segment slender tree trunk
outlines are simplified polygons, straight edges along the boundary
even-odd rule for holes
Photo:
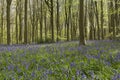
[[[59,1],[57,0],[57,41],[59,41],[59,31],[60,27],[59,18]]]
[[[97,36],[99,41],[100,39],[100,32],[101,34],[100,30],[99,19],[98,8],[98,4],[96,0],[95,2],[95,13],[96,17],[97,29]]]
[[[79,11],[80,9],[79,14],[79,28],[80,40],[79,45],[85,45],[84,30],[84,0],[79,0]]]
[[[2,9],[1,16],[1,43],[3,43],[3,37],[4,33],[3,35],[4,31],[3,29],[4,27],[4,16],[3,18],[4,14],[4,0],[2,0],[1,4],[2,2],[2,7],[1,11]]]
[[[41,0],[41,9],[40,13],[41,11],[40,20],[40,40],[42,43],[43,39],[43,0]],[[52,22],[52,24],[53,24],[53,23]]]
[[[16,24],[16,44],[18,44],[18,0],[17,0],[16,5],[16,20],[15,18]]]
[[[84,15],[85,13],[84,18],[84,24],[85,30],[84,28],[85,35],[86,40],[87,38],[87,6],[88,8],[87,3],[88,5],[87,1],[88,0],[86,0],[85,9]]]
[[[36,42],[38,43],[39,42],[38,33],[39,35],[38,31],[39,31],[38,25],[39,17],[38,18],[39,12],[39,1],[37,0],[36,3],[36,7],[37,5],[36,10],[36,23],[35,21],[36,29],[35,33],[36,35]]]
[[[119,12],[118,14],[119,11],[118,2],[119,4],[118,0],[114,0],[115,2],[115,12],[116,10],[115,15],[115,24],[116,30],[115,28],[116,32],[115,31],[116,34],[115,35],[119,34],[118,33],[118,31],[117,33],[119,22],[118,21],[119,15],[118,17]]]
[[[73,39],[72,34],[72,20],[71,22],[72,18],[71,16],[72,14],[72,0],[69,0],[69,4],[68,11],[69,9],[68,13],[69,12],[68,16],[68,20],[69,28],[68,27],[69,32],[68,35],[69,35],[71,31],[71,39]]]
[[[95,37],[95,29],[96,31],[94,24],[94,12],[93,8],[94,10],[93,1],[91,0],[88,8],[89,8],[88,13],[89,11],[88,16],[89,14],[89,20],[90,32],[89,39],[91,40],[95,39],[96,35]]]
[[[11,44],[11,40],[10,29],[10,8],[12,0],[6,0],[7,2],[7,12],[6,10],[7,16],[7,44],[10,45]]]
[[[103,16],[104,18],[103,11],[103,0],[101,0],[101,31],[102,39],[104,39],[104,34],[103,23],[104,25],[103,21],[104,23],[103,19],[104,21]]]
[[[25,9],[24,18],[25,25],[24,30],[24,43],[27,44],[27,0],[25,0],[24,9]]]
[[[35,1],[33,1],[32,5],[32,9],[31,13],[32,11],[31,17],[32,29],[32,42],[35,42]]]
[[[115,19],[115,14],[111,14],[111,25],[113,34],[112,39],[115,39],[116,35],[116,30],[115,21],[114,17]],[[111,11],[114,11],[114,6],[113,2],[110,2]]]
[[[111,12],[110,14],[111,10],[111,5],[112,4],[108,3],[108,21],[109,31],[109,35],[110,33],[109,39],[111,39],[112,28],[111,23]]]
[[[45,41],[47,41],[47,16],[46,18],[47,14],[47,11],[45,11],[44,14],[44,20],[45,32]],[[45,10],[46,10],[46,9],[45,8]]]
[[[23,33],[22,29],[23,31],[22,26],[22,2],[23,1],[19,0],[19,43],[22,43],[22,31]]]
[[[50,20],[52,32],[52,42],[54,42],[54,9],[53,0],[50,0],[51,4],[51,8],[50,6],[51,10],[51,16]]]
[[[67,41],[69,41],[69,19],[67,9],[67,0],[65,0],[65,33],[67,36]]]

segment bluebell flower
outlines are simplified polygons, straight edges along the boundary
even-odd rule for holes
[[[52,73],[53,75],[53,71],[51,70],[47,70],[46,73],[51,75]]]
[[[119,53],[115,56],[114,60],[116,61],[120,61],[120,53]]]
[[[33,77],[35,77],[35,72],[32,72],[31,75]]]
[[[108,61],[104,61],[106,65],[111,66],[111,63]]]
[[[37,69],[39,71],[43,68],[40,66],[38,66]]]
[[[81,78],[84,79],[88,77],[83,73],[82,72]]]
[[[75,77],[73,75],[71,80],[75,80]]]
[[[80,74],[80,70],[77,70],[76,73],[77,76],[81,75]]]
[[[69,51],[74,51],[75,49],[76,48],[73,47],[69,48]]]
[[[112,79],[113,80],[119,80],[120,78],[120,74],[115,74]]]
[[[90,71],[89,73],[92,78],[93,79],[94,79],[95,75],[93,71]]]
[[[93,57],[89,54],[84,55],[89,59],[91,59]]]
[[[13,76],[12,79],[12,80],[16,80]]]
[[[78,47],[78,51],[82,50],[82,48],[80,47]]]
[[[77,65],[73,62],[71,62],[70,65],[70,67],[75,67]]]
[[[28,69],[30,65],[31,64],[26,64],[26,70],[28,70]]]
[[[43,59],[40,61],[44,63],[46,60],[47,59]]]
[[[11,64],[8,66],[8,70],[14,70],[14,65]]]

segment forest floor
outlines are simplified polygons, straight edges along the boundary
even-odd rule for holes
[[[48,43],[34,44],[25,44],[27,45],[23,44],[14,44],[12,45],[0,44],[0,52],[13,51],[15,51],[19,49],[20,50],[32,49],[37,48],[49,46],[56,46],[60,44],[60,45],[64,46],[65,45],[74,44],[79,45],[79,42],[77,41],[68,41],[64,42],[62,41],[60,42],[52,43]],[[93,44],[97,41],[86,41],[87,45]]]
[[[99,41],[87,41],[87,45],[85,46],[79,46],[79,42],[77,41],[65,42],[61,42],[49,44],[33,45],[35,44],[29,45],[13,45],[9,46],[5,45],[0,45],[0,80],[25,80],[31,79],[32,80],[119,80],[120,78],[120,41],[105,40],[101,40]]]

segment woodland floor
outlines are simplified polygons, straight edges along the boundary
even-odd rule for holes
[[[9,46],[5,45],[0,45],[0,80],[119,80],[120,78],[120,41],[104,40],[97,41],[95,40],[93,41],[87,41],[87,45],[85,46],[79,46],[79,42],[77,41],[65,42],[61,42],[49,44],[42,44],[38,45],[34,44],[29,45],[13,45]]]

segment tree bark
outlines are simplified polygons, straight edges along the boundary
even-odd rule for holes
[[[59,16],[59,1],[57,0],[57,41],[59,41],[59,31],[60,27]]]
[[[4,16],[3,18],[4,14],[4,0],[2,0],[1,4],[2,2],[2,6],[1,9],[2,7],[1,11],[2,9],[1,16],[1,43],[3,43],[3,38],[4,32],[3,27],[4,29]]]
[[[27,44],[27,0],[25,0],[24,9],[25,9],[24,16],[24,23],[25,21],[24,30],[24,43]]]
[[[102,39],[104,39],[104,31],[103,27],[104,21],[103,16],[104,18],[103,9],[103,0],[101,0],[101,31]]]
[[[23,6],[22,8],[22,2],[23,1],[19,0],[19,43],[22,43],[22,31],[23,33],[22,29],[23,31],[22,24],[22,14],[23,8],[22,10]]]
[[[16,11],[16,44],[18,44],[18,16],[17,18],[18,13]]]
[[[79,34],[80,36],[79,45],[85,45],[85,41],[84,32],[84,0],[79,0],[79,11],[80,9],[79,14]]]
[[[10,45],[11,44],[11,40],[10,29],[10,8],[12,0],[6,0],[7,4],[7,12],[6,10],[7,16],[7,44]]]

